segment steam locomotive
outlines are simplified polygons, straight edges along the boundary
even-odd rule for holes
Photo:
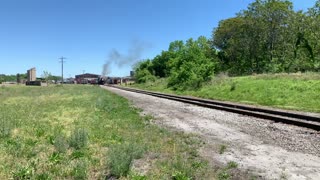
[[[101,85],[105,85],[103,84],[107,83],[107,78],[105,77],[100,76],[98,79],[98,84]]]

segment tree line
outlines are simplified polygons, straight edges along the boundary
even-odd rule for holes
[[[21,74],[14,75],[10,75],[0,74],[0,85],[3,82],[16,82],[22,80],[27,80],[27,73],[19,73]],[[41,78],[37,78],[40,79],[44,80],[48,82],[49,81],[53,81],[57,82],[57,81],[61,80],[61,76],[57,76],[53,75],[49,72],[47,71],[43,71],[43,75],[42,73]]]
[[[17,75],[10,75],[0,74],[0,84],[3,82],[16,82],[17,80]],[[25,79],[27,78],[27,74],[19,74],[19,75],[21,79]]]
[[[225,72],[233,76],[267,73],[318,71],[320,70],[320,0],[317,0],[314,6],[305,11],[294,11],[292,2],[288,0],[256,0],[245,9],[238,13],[233,17],[219,21],[218,27],[214,28],[210,39],[202,36],[195,40],[191,38],[185,42],[181,41],[175,41],[170,43],[168,50],[162,52],[153,59],[144,60],[135,65],[135,76],[138,83],[143,83],[147,81],[152,81],[158,78],[168,78],[168,86],[177,89],[186,89],[199,88],[205,82],[211,79],[215,73]]]

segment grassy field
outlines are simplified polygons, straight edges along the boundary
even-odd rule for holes
[[[177,92],[167,88],[167,83],[166,79],[160,79],[155,82],[149,82],[145,84],[135,84],[133,87],[156,91],[186,95],[190,95],[205,98],[228,101],[231,101],[256,105],[260,105],[293,110],[316,112],[320,112],[320,73],[308,73],[302,74],[299,73],[295,74],[279,74],[269,75],[265,74],[252,76],[236,77],[229,77],[221,75],[216,77],[210,82],[202,87],[200,90]]]
[[[207,162],[200,158],[197,150],[204,143],[195,136],[171,132],[151,124],[152,116],[140,117],[139,110],[130,106],[126,100],[98,87],[88,86],[61,86],[37,87],[14,86],[8,87],[0,86],[0,179],[104,179],[109,176],[125,179],[211,179],[213,175],[208,168]],[[143,175],[143,169],[148,169]]]

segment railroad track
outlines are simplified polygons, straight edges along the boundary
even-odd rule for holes
[[[182,102],[192,104],[209,108],[221,110],[240,114],[270,120],[277,122],[294,125],[320,131],[320,116],[313,116],[302,114],[278,110],[264,108],[251,106],[219,101],[192,97],[174,95],[154,92],[124,87],[107,85],[111,87],[133,92],[150,95],[153,96]]]

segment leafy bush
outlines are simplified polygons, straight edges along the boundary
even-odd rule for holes
[[[172,59],[171,66],[171,70],[168,85],[169,87],[173,87],[175,89],[180,89],[180,90],[200,88],[202,85],[202,83],[209,81],[213,75],[215,66],[213,56],[210,56],[211,54],[208,41],[205,37],[199,37],[196,41],[189,39],[186,43],[184,47],[177,53],[177,57]]]
[[[144,60],[146,61],[142,61],[137,64],[136,65],[135,70],[135,74],[136,82],[139,83],[146,83],[148,81],[155,81],[156,79],[156,78],[153,74],[153,65],[151,61],[149,60]]]

